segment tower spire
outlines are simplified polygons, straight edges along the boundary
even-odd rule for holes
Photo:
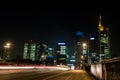
[[[100,13],[99,18],[99,30],[102,31],[104,30],[104,27],[102,26],[101,15]]]

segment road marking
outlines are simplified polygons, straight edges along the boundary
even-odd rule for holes
[[[66,80],[70,80],[70,79],[72,76],[72,74],[65,79]]]
[[[66,73],[68,72],[63,72],[61,73],[60,73],[56,75],[51,76],[44,79],[42,80],[45,80],[58,76],[62,74]]]

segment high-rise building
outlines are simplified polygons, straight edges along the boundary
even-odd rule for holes
[[[37,60],[36,59],[36,43],[34,43],[31,41],[29,42],[24,44],[24,48],[23,59],[29,59],[33,61]]]
[[[32,41],[30,41],[24,44],[24,48],[23,59],[29,59],[33,61],[41,61],[45,62],[46,60],[46,58],[48,54],[48,49],[46,44],[42,42],[40,43],[36,43]]]
[[[111,57],[110,52],[110,32],[109,28],[107,28],[102,25],[101,16],[100,14],[99,19],[99,25],[98,29],[99,35],[99,50],[100,62],[104,59],[110,58]]]
[[[43,64],[48,64],[46,63],[47,61],[47,57],[50,56],[48,57],[52,56],[51,52],[50,51],[48,55],[48,50],[47,44],[43,42],[37,43],[36,43],[31,40],[31,41],[28,42],[24,44],[24,48],[23,59],[28,60],[35,61],[39,61]]]
[[[68,59],[68,49],[66,43],[58,43],[57,46],[57,64],[60,65],[67,65]]]
[[[38,60],[44,62],[45,63],[48,53],[48,47],[46,43],[40,42],[42,43],[38,43],[37,48],[37,50]]]
[[[11,44],[12,43],[8,42],[6,43],[5,43],[4,48],[4,52],[3,56],[5,57],[3,57],[6,62],[8,60],[9,62],[12,58],[11,55],[12,57],[11,50]]]
[[[76,62],[75,63],[75,68],[80,68],[82,65],[82,49],[83,37],[83,32],[78,32],[80,31],[76,32],[77,40],[76,52],[75,57],[76,61],[75,59]]]
[[[99,57],[98,48],[99,44],[98,46],[98,40],[97,36],[96,36],[92,34],[90,34],[89,39],[89,49],[88,62],[89,64],[94,63],[99,61]]]
[[[47,58],[47,64],[50,65],[54,65],[55,64],[54,61],[54,48],[48,48],[48,49],[47,53],[48,51]]]

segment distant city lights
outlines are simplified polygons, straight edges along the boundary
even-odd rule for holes
[[[48,50],[53,50],[53,48],[48,48]]]
[[[95,38],[94,37],[90,37],[90,40],[95,40]]]
[[[67,43],[58,43],[58,45],[65,45]]]

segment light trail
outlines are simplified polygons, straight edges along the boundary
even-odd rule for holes
[[[53,69],[64,70],[68,70],[68,68],[61,67],[51,66],[0,66],[0,69]]]

